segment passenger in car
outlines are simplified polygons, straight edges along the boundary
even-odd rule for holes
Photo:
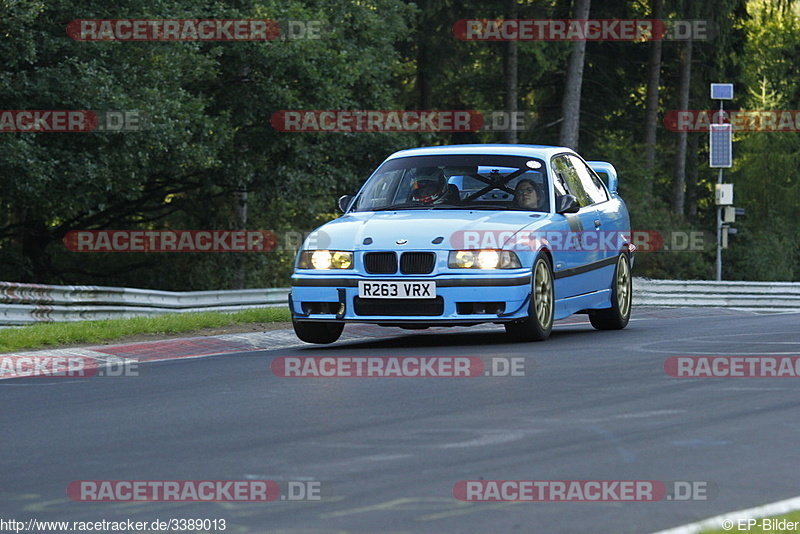
[[[515,190],[515,202],[517,206],[525,209],[538,211],[546,209],[546,198],[543,192],[535,182],[529,179],[522,179],[517,184]]]

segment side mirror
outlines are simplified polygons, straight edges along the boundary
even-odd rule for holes
[[[560,214],[571,213],[575,213],[579,211],[580,207],[578,204],[577,198],[573,195],[569,194],[557,196],[556,202],[557,206],[556,212]]]
[[[611,193],[616,193],[618,186],[618,177],[616,169],[611,163],[600,161],[588,161],[587,164],[599,175],[606,175],[606,185]]]
[[[353,201],[355,197],[352,195],[343,195],[338,199],[337,204],[339,210],[344,213],[348,210]]]

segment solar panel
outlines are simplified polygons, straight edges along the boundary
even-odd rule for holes
[[[711,99],[720,100],[729,100],[733,99],[733,83],[711,83]]]
[[[709,156],[709,166],[712,168],[728,168],[732,167],[732,124],[711,124],[709,134],[709,145],[710,149]]]

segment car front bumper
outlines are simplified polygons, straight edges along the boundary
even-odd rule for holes
[[[522,270],[515,270],[509,273],[473,274],[463,276],[441,275],[433,277],[416,276],[369,276],[349,275],[345,276],[301,274],[296,273],[292,278],[292,286],[289,302],[294,321],[338,321],[405,325],[420,324],[473,324],[489,322],[506,322],[527,317],[531,288],[531,274]],[[436,299],[424,299],[359,298],[357,285],[360,280],[373,282],[382,281],[407,282],[435,280],[436,284]]]

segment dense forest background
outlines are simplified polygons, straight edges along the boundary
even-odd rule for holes
[[[58,133],[0,133],[0,280],[60,284],[94,284],[180,290],[287,286],[298,235],[336,216],[335,201],[340,195],[354,193],[376,165],[395,150],[423,145],[501,142],[572,145],[586,158],[614,162],[635,230],[706,232],[703,250],[641,253],[636,256],[635,275],[651,277],[713,279],[715,254],[713,191],[718,172],[708,167],[708,133],[674,133],[663,126],[668,110],[716,108],[708,93],[710,82],[734,82],[735,97],[726,110],[800,110],[800,3],[787,0],[650,1],[488,0],[302,0],[132,0],[120,6],[106,0],[0,0],[0,110],[137,110],[148,116],[148,129],[128,132]],[[735,205],[748,211],[733,225],[739,230],[724,253],[724,280],[800,280],[797,211],[800,206],[800,133],[735,132],[733,169],[725,169],[725,181],[735,183]],[[537,117],[521,132],[433,133],[283,133],[269,126],[273,112],[292,109],[413,110],[519,110]],[[464,18],[583,19],[587,9],[591,19],[671,19],[708,21],[713,31],[708,40],[631,42],[470,42],[454,38],[453,23]],[[323,22],[320,38],[249,42],[79,42],[66,35],[68,21],[80,19],[217,19],[258,18]],[[70,230],[123,229],[237,229],[273,230],[278,236],[278,249],[262,253],[71,253],[61,241]]]

